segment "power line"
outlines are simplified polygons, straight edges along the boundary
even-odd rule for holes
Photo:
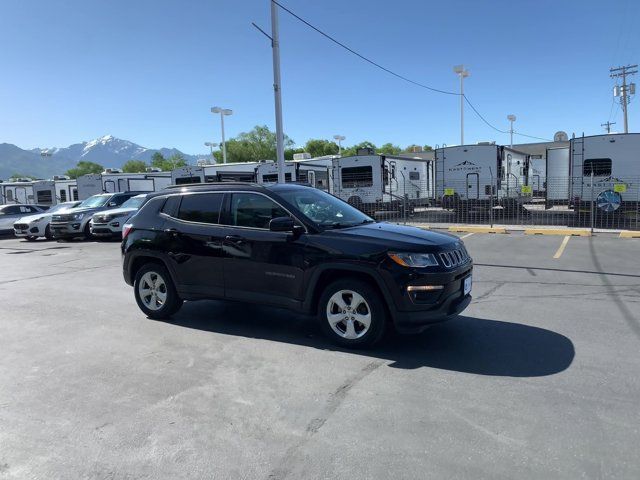
[[[448,91],[432,87],[416,81],[395,72],[370,59],[344,44],[298,15],[275,0],[272,0],[272,2],[295,18],[327,39],[368,63],[383,71],[396,77],[402,80],[422,88],[438,93],[449,95],[460,96],[461,94],[456,92]],[[466,95],[462,94],[466,102],[481,120],[491,128],[496,131],[502,133],[509,133],[508,131],[502,130],[496,127],[486,120],[480,113],[471,103]],[[533,136],[514,131],[513,133],[520,136],[547,141],[551,141],[549,139]]]

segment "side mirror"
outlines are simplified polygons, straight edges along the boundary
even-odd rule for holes
[[[294,232],[294,222],[293,218],[289,217],[278,217],[273,219],[269,223],[269,230],[276,232]]]

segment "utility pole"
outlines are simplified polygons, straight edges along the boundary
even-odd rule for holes
[[[514,134],[513,124],[516,120],[516,116],[511,114],[507,116],[507,118],[510,123],[510,148],[513,148],[513,132]]]
[[[616,122],[612,122],[608,121],[607,122],[600,125],[603,127],[604,127],[608,135],[611,131],[611,126],[616,124]]]
[[[272,41],[274,88],[275,111],[276,121],[276,148],[278,171],[278,183],[285,183],[284,141],[282,114],[281,87],[280,68],[279,34],[278,19],[278,7],[274,1],[270,0],[271,7]]]
[[[464,65],[455,65],[453,70],[460,78],[460,131],[460,144],[464,145],[464,88],[464,78],[468,77],[470,74],[468,70],[465,70]]]
[[[622,86],[614,86],[614,97],[621,96],[621,100],[620,101],[623,109],[624,121],[624,133],[628,133],[628,104],[630,101],[629,95],[635,94],[635,83],[631,83],[627,86],[627,75],[632,75],[637,73],[637,70],[633,70],[639,66],[637,65],[629,65],[610,69],[610,78],[617,78],[622,77]]]

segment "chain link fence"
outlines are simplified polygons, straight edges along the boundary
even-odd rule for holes
[[[348,184],[335,185],[332,193],[379,220],[408,224],[425,225],[439,225],[471,224],[482,225],[557,226],[603,229],[621,229],[640,230],[640,177],[611,178],[595,177],[551,177],[524,185],[515,180],[506,178],[481,178],[477,175],[468,175],[465,181],[450,181],[443,185],[430,178],[422,179],[411,178],[400,178],[375,184],[370,177],[353,177]]]

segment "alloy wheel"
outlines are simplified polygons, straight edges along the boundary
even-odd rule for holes
[[[360,338],[368,332],[371,325],[371,309],[363,296],[356,292],[351,290],[340,290],[333,294],[328,301],[326,311],[326,318],[331,328],[336,334],[345,339],[352,340]]]

